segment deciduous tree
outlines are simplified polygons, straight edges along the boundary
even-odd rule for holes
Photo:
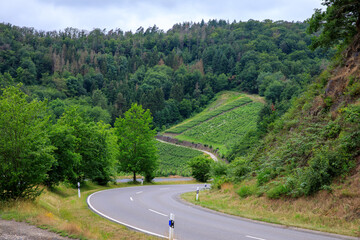
[[[133,181],[136,182],[136,173],[141,173],[145,174],[146,180],[151,181],[153,177],[153,173],[157,165],[157,149],[155,143],[155,130],[152,130],[152,121],[153,119],[149,110],[144,110],[141,105],[132,104],[132,107],[125,113],[123,118],[118,118],[115,123],[115,130],[118,137],[119,150],[120,150],[119,156],[120,169],[125,172],[133,172]]]
[[[53,149],[48,138],[47,127],[49,117],[46,113],[46,103],[35,100],[28,102],[26,94],[21,91],[19,86],[12,86],[5,89],[0,97],[0,199],[33,198],[37,196],[41,193],[38,185],[44,181],[47,172],[51,166],[54,160],[52,153]]]

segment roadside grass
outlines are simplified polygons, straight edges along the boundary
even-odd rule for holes
[[[63,236],[80,239],[157,239],[157,238],[137,232],[129,230],[123,226],[112,222],[99,216],[91,211],[87,206],[86,199],[89,195],[97,191],[114,188],[133,186],[134,184],[121,183],[116,185],[112,184],[108,186],[101,186],[90,183],[86,183],[81,190],[81,198],[79,199],[77,194],[77,189],[71,188],[62,184],[53,191],[46,190],[34,201],[19,200],[11,202],[0,202],[0,218],[7,220],[23,221],[39,227],[45,229],[58,233]]]
[[[220,190],[213,190],[201,191],[199,195],[199,201],[195,201],[195,192],[186,193],[181,195],[183,199],[197,205],[225,213],[250,219],[289,226],[297,227],[325,232],[351,236],[360,236],[360,210],[358,217],[350,207],[357,205],[360,197],[359,195],[344,196],[344,190],[340,189],[332,193],[324,190],[311,197],[305,197],[294,199],[287,198],[279,199],[270,199],[263,195],[259,196],[255,193],[254,187],[255,180],[237,185],[226,183],[222,185]],[[247,185],[250,190],[254,190],[253,194],[245,195],[241,197],[241,191],[238,190]]]

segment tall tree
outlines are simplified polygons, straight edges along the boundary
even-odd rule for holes
[[[315,12],[309,20],[308,33],[314,33],[320,30],[322,30],[318,37],[313,37],[311,47],[314,49],[318,47],[323,47],[328,48],[335,44],[339,43],[339,41],[345,41],[345,43],[352,39],[355,34],[360,32],[360,2],[357,0],[323,0],[322,4],[328,8],[324,11],[320,9],[316,9]]]
[[[34,100],[29,103],[26,95],[20,89],[20,85],[3,89],[3,93],[0,97],[0,193],[0,199],[33,198],[39,195],[42,191],[37,186],[45,180],[46,174],[54,160],[52,153],[54,148],[51,146],[47,132],[47,125],[49,117],[46,113],[46,103]]]
[[[133,172],[133,181],[136,182],[136,173],[144,173],[147,181],[151,181],[153,177],[153,173],[157,166],[157,149],[155,143],[155,130],[152,130],[152,121],[153,119],[149,110],[144,110],[141,105],[132,104],[132,107],[125,113],[123,118],[118,118],[115,123],[115,130],[118,137],[118,141],[120,153],[119,161],[121,170],[125,172]]]

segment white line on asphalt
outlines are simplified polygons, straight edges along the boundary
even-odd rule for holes
[[[91,209],[98,214],[112,221],[120,224],[133,229],[139,231],[152,235],[162,238],[168,239],[168,237],[152,232],[136,227],[119,221],[104,214],[99,211],[92,206],[90,202],[91,197],[96,194],[101,192],[103,191],[99,191],[92,194],[87,198],[87,203],[90,208]]]
[[[140,192],[136,192],[136,194],[140,194],[144,191],[138,191]]]
[[[160,188],[160,190],[167,190],[171,188],[169,188]]]
[[[132,197],[129,198],[131,199],[129,200],[134,201]]]
[[[247,235],[246,237],[249,238],[259,240],[265,240],[267,239],[259,238]]]
[[[151,209],[147,209],[150,211],[163,216],[168,217],[168,215],[161,213]]]

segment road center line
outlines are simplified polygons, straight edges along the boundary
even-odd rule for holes
[[[167,190],[171,188],[169,188],[160,188],[160,190]]]
[[[147,209],[150,211],[163,216],[168,217],[168,215],[161,213],[151,209]]]
[[[136,192],[136,194],[140,194],[144,191],[138,191],[140,192]]]
[[[259,238],[247,235],[246,237],[249,238],[259,240],[265,240],[267,239]]]
[[[131,199],[129,200],[134,201],[132,197],[129,198]]]

